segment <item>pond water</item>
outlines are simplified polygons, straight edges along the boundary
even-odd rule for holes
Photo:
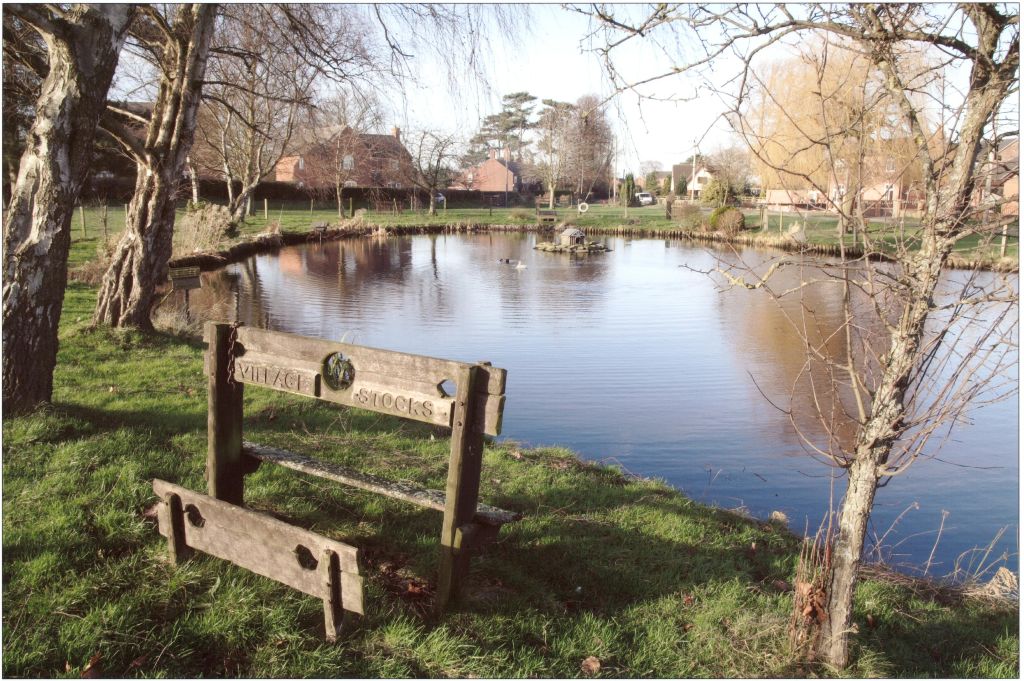
[[[288,248],[204,275],[203,290],[191,292],[191,309],[204,317],[240,321],[254,326],[463,361],[486,360],[509,371],[502,438],[533,445],[562,444],[589,459],[619,464],[632,473],[663,478],[695,500],[728,508],[741,507],[762,519],[775,510],[785,513],[795,531],[818,527],[832,496],[841,497],[842,478],[830,489],[831,469],[807,455],[796,429],[814,430],[814,423],[800,423],[809,410],[809,390],[794,395],[795,424],[772,403],[785,407],[806,358],[798,337],[785,319],[801,302],[780,308],[759,291],[722,290],[703,271],[715,267],[716,258],[761,262],[769,255],[755,251],[719,251],[678,240],[608,238],[609,253],[580,258],[531,250],[538,237],[532,234],[420,235],[380,240],[343,241]],[[1018,570],[1018,403],[1015,397],[971,412],[969,420],[936,438],[946,440],[938,458],[924,459],[879,491],[871,532],[888,562],[918,571],[932,555],[930,574],[941,576],[1010,553],[1008,567]],[[825,327],[837,323],[842,309],[836,286],[806,290],[802,301]],[[1003,528],[1007,530],[989,555],[969,552],[992,541]],[[498,262],[503,257],[522,261],[526,269]],[[1004,374],[1017,381],[1016,362]]]

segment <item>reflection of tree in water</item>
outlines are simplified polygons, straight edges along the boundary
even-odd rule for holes
[[[742,365],[751,369],[752,377],[765,399],[790,412],[797,428],[804,436],[820,441],[829,432],[835,436],[838,444],[850,446],[856,433],[858,412],[847,375],[836,371],[836,365],[845,364],[851,348],[858,366],[864,366],[866,352],[877,351],[878,341],[884,338],[876,317],[865,308],[869,303],[854,287],[851,303],[857,331],[851,338],[844,333],[844,298],[842,280],[833,268],[826,272],[816,266],[813,258],[808,258],[802,265],[781,269],[773,274],[772,289],[778,292],[792,291],[779,301],[772,301],[764,291],[730,290],[719,295],[719,305],[725,326],[733,332],[735,350]],[[801,335],[811,338],[812,352],[808,353]],[[779,421],[789,438],[792,434],[789,424]]]

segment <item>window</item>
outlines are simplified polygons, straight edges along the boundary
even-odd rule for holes
[[[346,155],[343,160],[343,170],[354,170],[354,159],[352,155]]]
[[[298,159],[298,170],[303,171],[305,166],[304,162],[304,158],[300,156]]]
[[[399,162],[395,159],[391,159],[389,162],[389,166],[390,170],[395,171],[397,171],[399,167]]]
[[[887,173],[894,173],[896,170],[896,161],[893,157],[886,160],[886,169],[885,167]]]
[[[344,187],[349,188],[354,187],[358,186],[357,185],[356,181],[352,180],[348,180],[344,182]]]

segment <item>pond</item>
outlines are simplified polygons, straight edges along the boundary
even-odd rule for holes
[[[795,425],[783,412],[805,360],[804,349],[785,316],[799,301],[781,308],[759,291],[721,289],[705,272],[719,259],[761,262],[770,254],[752,251],[717,250],[679,240],[607,238],[611,252],[581,258],[535,251],[536,234],[486,234],[432,235],[334,242],[287,248],[204,275],[203,290],[192,292],[191,307],[202,316],[324,338],[465,361],[486,360],[509,370],[503,437],[530,445],[563,445],[589,459],[619,465],[634,474],[663,478],[695,500],[728,508],[742,508],[760,519],[781,510],[795,532],[818,528],[832,496],[842,495],[841,477],[830,490],[834,470],[808,456],[798,433],[811,396],[794,393]],[[880,555],[893,564],[920,571],[932,556],[929,574],[939,576],[989,563],[1007,551],[1009,568],[1017,570],[1018,492],[1018,405],[1016,396],[971,412],[969,420],[935,438],[946,440],[937,458],[926,458],[880,490],[870,532]],[[807,290],[803,299],[822,325],[837,324],[842,310],[838,287]],[[1006,529],[990,554],[970,551],[988,544]],[[1016,362],[1007,378],[1017,381]]]

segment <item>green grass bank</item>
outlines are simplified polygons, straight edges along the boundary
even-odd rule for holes
[[[438,514],[266,465],[247,479],[248,505],[364,549],[367,614],[347,638],[334,645],[323,642],[321,602],[213,558],[200,556],[178,569],[166,564],[166,545],[146,512],[156,500],[149,485],[155,476],[205,492],[206,401],[201,342],[176,335],[88,328],[97,289],[72,282],[65,301],[53,406],[3,423],[3,674],[10,677],[577,677],[586,657],[600,659],[599,677],[740,677],[830,675],[830,670],[795,666],[785,641],[792,596],[782,583],[793,580],[798,541],[782,527],[699,505],[661,482],[626,477],[613,468],[585,463],[563,449],[528,450],[511,443],[488,443],[485,453],[481,500],[524,513],[473,566],[462,604],[433,626],[425,618],[437,552]],[[857,590],[853,676],[1017,677],[1019,673],[1018,608],[914,589],[891,580],[871,579]],[[245,431],[252,439],[442,489],[448,448],[444,434],[407,422],[248,387]]]
[[[794,224],[803,224],[807,247],[829,254],[838,252],[837,217],[823,214],[765,213],[763,226],[761,213],[756,210],[745,210],[747,229],[732,238],[723,238],[697,230],[686,230],[679,223],[666,219],[664,206],[625,209],[613,206],[594,205],[583,215],[572,206],[556,209],[558,224],[572,224],[591,234],[686,238],[756,247],[794,250],[802,247],[785,235]],[[398,213],[368,211],[363,216],[366,225],[383,227],[395,232],[427,228],[446,228],[499,226],[504,229],[537,230],[536,211],[525,208],[447,209],[441,209],[432,217],[422,210],[404,210]],[[266,216],[261,209],[246,219],[235,242],[261,233],[275,222],[283,234],[307,233],[313,224],[322,222],[334,225],[340,222],[336,209],[328,203],[306,204],[287,203],[269,207]],[[1019,264],[1019,237],[1011,230],[1005,256],[1001,255],[1000,239],[982,239],[977,236],[966,237],[957,246],[949,263],[955,267],[979,267],[1004,271],[1017,271]],[[94,206],[84,209],[84,227],[81,213],[76,215],[72,231],[71,268],[95,257],[104,239],[102,209]],[[910,218],[901,226],[888,220],[870,220],[867,226],[873,247],[882,253],[892,252],[898,243],[905,242],[913,249],[918,224]],[[107,240],[113,239],[124,227],[124,208],[108,206],[106,224]],[[856,251],[861,246],[853,234],[843,236],[846,249]]]

